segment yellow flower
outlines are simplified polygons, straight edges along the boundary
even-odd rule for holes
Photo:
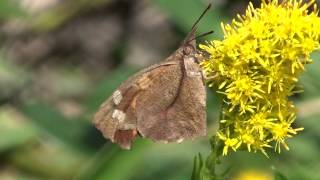
[[[280,145],[282,145],[286,148],[285,149],[289,150],[289,148],[285,141],[285,138],[290,137],[293,135],[297,134],[297,132],[303,130],[303,128],[292,128],[291,125],[295,119],[295,116],[292,114],[290,114],[290,117],[286,120],[281,120],[281,122],[277,124],[274,124],[271,130],[272,131],[273,139],[276,141],[275,150],[280,153],[281,152],[281,148]]]
[[[305,65],[311,63],[310,54],[315,50],[320,50],[320,20],[315,0],[304,1],[300,0],[285,0],[280,2],[276,0],[263,1],[260,8],[255,8],[250,2],[245,15],[240,15],[230,24],[221,24],[224,35],[224,40],[215,40],[199,46],[210,55],[201,65],[208,77],[209,85],[218,89],[217,91],[224,96],[223,106],[225,118],[220,125],[218,136],[224,143],[223,155],[227,154],[229,147],[235,151],[241,146],[247,147],[247,151],[260,151],[266,155],[264,148],[273,146],[277,152],[280,152],[280,144],[289,150],[286,140],[296,134],[303,128],[293,128],[292,124],[296,118],[296,108],[289,98],[292,94],[296,93],[295,88],[299,76],[304,70]],[[308,11],[313,5],[313,11]]]
[[[274,178],[271,173],[257,170],[251,169],[253,170],[245,170],[240,172],[235,176],[231,179],[234,180],[274,180]]]
[[[223,150],[223,155],[227,155],[228,151],[229,148],[233,149],[235,151],[239,148],[240,144],[238,140],[239,139],[233,138],[229,138],[230,134],[229,130],[227,130],[227,134],[225,135],[221,133],[217,133],[218,137],[222,140],[223,140],[225,144]]]
[[[242,75],[243,76],[236,76],[232,78],[232,82],[227,86],[225,91],[226,93],[227,98],[230,100],[233,105],[230,110],[231,112],[238,104],[240,107],[240,112],[243,113],[247,111],[254,112],[254,107],[249,104],[253,102],[258,98],[262,98],[262,95],[259,95],[265,92],[261,89],[263,83],[258,80],[258,77]],[[221,85],[220,88],[221,90]]]
[[[268,117],[270,114],[270,112],[264,111],[260,112],[258,112],[252,115],[248,121],[247,122],[247,126],[251,127],[252,130],[256,132],[257,132],[258,136],[259,134],[259,139],[262,140],[266,137],[266,130],[272,128],[274,125],[276,120],[277,120],[276,118],[272,118]]]

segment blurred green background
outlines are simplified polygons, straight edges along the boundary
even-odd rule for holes
[[[209,2],[204,0],[30,0],[0,0],[0,179],[34,179],[135,180],[187,180],[191,177],[194,156],[200,152],[205,156],[210,150],[208,138],[214,134],[217,127],[220,100],[212,90],[208,90],[208,137],[180,144],[157,144],[147,140],[139,139],[135,142],[132,151],[124,151],[102,138],[101,134],[89,123],[94,113],[100,105],[122,81],[142,67],[161,61],[175,49]],[[318,118],[320,113],[320,54],[314,53],[314,64],[308,66],[306,72],[300,80],[300,85],[304,86],[305,92],[293,98],[299,109],[297,125],[305,127],[304,131],[289,141],[290,151],[284,151],[279,155],[270,150],[270,160],[260,153],[236,152],[223,159],[220,172],[231,169],[225,178],[242,180],[259,179],[278,179],[315,180],[320,179],[320,127]],[[199,40],[222,39],[220,21],[227,22],[238,13],[243,13],[249,1],[213,0],[213,7],[199,25],[198,34],[213,30],[214,34]]]

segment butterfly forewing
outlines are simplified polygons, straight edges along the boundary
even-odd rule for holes
[[[172,61],[171,56],[165,62],[152,66],[141,71],[137,73],[120,85],[118,89],[114,92],[112,96],[105,101],[100,107],[98,111],[95,115],[93,121],[95,125],[102,133],[104,137],[109,139],[113,142],[118,143],[122,148],[129,149],[131,144],[138,132],[137,129],[137,121],[135,108],[137,99],[141,93],[145,91],[157,77],[161,77],[163,72],[167,68],[171,69],[170,66],[177,66],[178,62]],[[168,71],[164,72],[167,73]]]

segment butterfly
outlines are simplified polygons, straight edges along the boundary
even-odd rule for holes
[[[140,71],[121,84],[114,92],[100,107],[94,116],[93,121],[96,128],[101,131],[104,137],[119,145],[124,149],[130,149],[133,141],[138,136],[145,138],[149,138],[154,141],[166,143],[171,142],[175,142],[179,143],[186,139],[192,139],[206,135],[206,92],[203,72],[198,63],[201,55],[196,48],[196,25],[211,6],[210,4],[194,24],[191,30],[183,41],[179,48],[163,61]]]

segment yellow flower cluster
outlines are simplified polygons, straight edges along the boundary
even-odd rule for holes
[[[297,91],[296,86],[299,76],[304,70],[304,65],[311,62],[310,55],[314,50],[320,49],[320,20],[317,7],[314,0],[305,1],[299,0],[263,1],[260,8],[255,9],[250,2],[245,15],[240,16],[230,24],[222,25],[225,39],[221,41],[215,40],[199,47],[210,55],[201,63],[211,86],[215,86],[224,95],[223,116],[220,122],[220,129],[217,135],[224,143],[223,155],[227,154],[229,149],[236,150],[243,148],[255,152],[259,150],[266,155],[265,148],[274,146],[275,150],[280,153],[280,145],[289,150],[285,140],[304,128],[294,128],[293,123],[296,118],[296,109],[294,105],[288,98]]]

